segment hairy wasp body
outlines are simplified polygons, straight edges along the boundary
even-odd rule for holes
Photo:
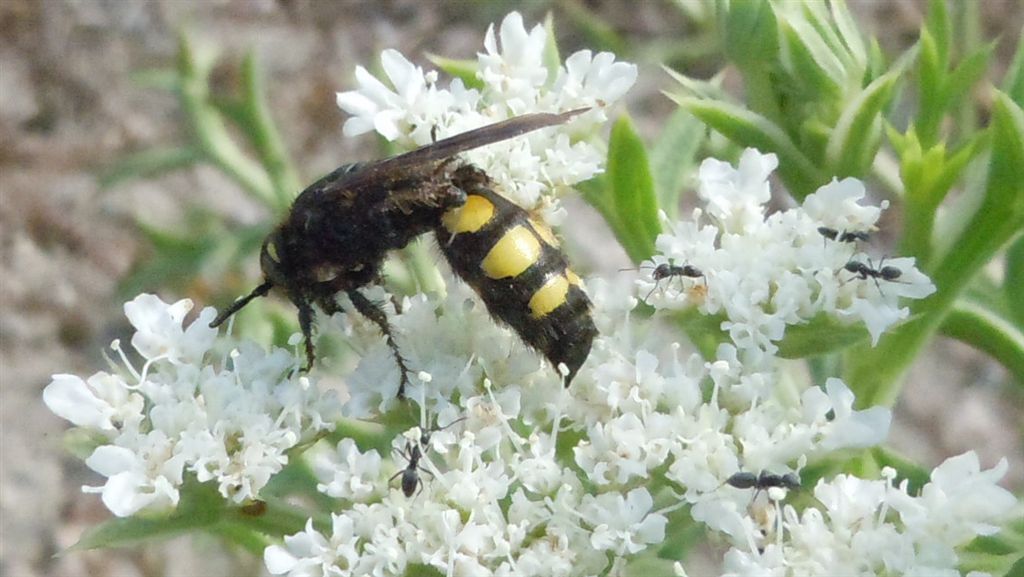
[[[392,350],[401,373],[398,396],[403,398],[409,372],[396,346],[385,312],[358,290],[379,280],[382,263],[388,251],[401,248],[420,234],[436,230],[453,269],[478,292],[493,316],[511,325],[526,342],[543,353],[554,363],[566,362],[572,376],[586,357],[595,331],[589,315],[589,302],[578,287],[564,295],[571,308],[554,306],[550,296],[541,298],[552,309],[535,321],[525,312],[523,299],[536,275],[512,274],[497,284],[485,284],[475,270],[500,260],[516,258],[516,251],[499,250],[497,246],[485,246],[489,240],[502,241],[499,228],[526,218],[526,212],[503,199],[493,205],[507,218],[493,220],[486,235],[474,237],[454,234],[443,223],[467,207],[491,182],[482,171],[455,159],[459,153],[568,121],[582,110],[556,114],[540,113],[520,116],[445,139],[398,156],[368,163],[344,165],[308,187],[297,197],[288,215],[263,243],[260,260],[265,282],[217,316],[210,326],[217,327],[254,298],[265,295],[274,287],[280,288],[298,309],[298,320],[306,342],[307,370],[315,360],[312,332],[315,304],[329,315],[341,310],[335,298],[340,292],[347,295],[356,309],[379,327]],[[565,259],[552,242],[545,242],[545,259],[529,263],[546,278],[557,273],[569,279]],[[497,250],[494,258],[478,257],[483,248]],[[586,337],[584,346],[566,341],[574,337]],[[558,328],[555,323],[574,320],[575,325]],[[450,248],[455,245],[468,252],[464,255]]]

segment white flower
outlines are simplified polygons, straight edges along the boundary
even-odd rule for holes
[[[130,383],[120,376],[98,373],[86,381],[67,375],[56,375],[43,396],[52,411],[80,426],[98,431],[107,440],[85,461],[89,467],[107,478],[103,486],[85,488],[89,492],[100,492],[104,503],[116,516],[129,516],[143,509],[171,508],[177,504],[185,473],[192,473],[201,482],[215,482],[222,496],[238,504],[257,498],[262,487],[288,462],[286,452],[332,427],[340,409],[334,397],[322,393],[304,377],[293,376],[297,360],[285,351],[267,352],[243,342],[232,356],[231,369],[208,364],[207,356],[214,343],[208,325],[215,311],[206,308],[188,328],[182,322],[192,303],[183,300],[168,306],[153,295],[141,295],[124,307],[138,330],[132,340],[148,360],[141,374],[126,363],[125,371],[140,382]]]
[[[125,315],[137,330],[130,343],[142,356],[151,361],[164,356],[173,362],[198,363],[213,344],[217,331],[208,326],[215,316],[215,311],[209,307],[202,310],[198,318],[184,330],[182,326],[185,315],[193,308],[193,302],[187,298],[168,306],[154,295],[142,294],[124,306]]]
[[[267,548],[264,553],[264,561],[269,572],[274,575],[286,575],[290,577],[337,576],[356,575],[355,570],[359,561],[358,538],[355,534],[352,519],[345,515],[332,515],[332,534],[329,540],[313,528],[312,520],[307,522],[305,531],[284,538],[284,545],[274,545]]]
[[[146,435],[132,435],[130,447],[107,445],[100,446],[85,460],[88,467],[109,478],[103,487],[83,487],[83,491],[91,493],[101,493],[104,505],[114,514],[121,517],[129,516],[145,508],[166,509],[177,505],[179,498],[178,488],[183,481],[184,456],[175,453],[173,441],[160,432],[153,432]]]
[[[338,443],[335,453],[322,456],[316,467],[316,473],[322,482],[316,486],[318,490],[330,496],[355,501],[364,501],[377,493],[380,486],[381,466],[381,458],[375,449],[364,453],[360,452],[352,439],[347,438]]]
[[[648,544],[658,543],[663,540],[667,519],[661,515],[650,511],[653,504],[653,499],[645,488],[631,490],[625,497],[614,493],[607,493],[594,497],[588,495],[584,497],[581,513],[594,528],[590,541],[592,546],[597,549],[633,554],[645,549]]]
[[[605,109],[621,98],[636,80],[637,70],[633,64],[617,62],[611,53],[576,52],[555,70],[549,70],[544,59],[548,34],[541,24],[527,30],[520,14],[512,11],[496,29],[489,28],[484,39],[484,51],[477,54],[477,75],[483,85],[479,90],[466,88],[457,79],[444,88],[437,87],[437,72],[423,70],[392,49],[382,53],[381,62],[390,87],[359,66],[356,71],[357,89],[337,94],[337,105],[353,116],[345,123],[345,134],[354,135],[374,130],[389,140],[407,139],[407,144],[423,146],[434,140],[523,114],[542,111],[561,112],[591,107],[591,111],[574,118],[568,125],[541,130],[465,153],[466,160],[486,172],[501,188],[502,195],[528,209],[540,209],[544,216],[560,212],[552,200],[567,188],[602,172],[603,148],[579,137],[592,132],[607,119]]]
[[[137,422],[141,420],[144,400],[141,395],[130,390],[127,384],[117,375],[100,372],[90,377],[85,381],[74,375],[60,374],[53,376],[52,381],[44,390],[43,399],[48,408],[54,413],[78,426],[97,429],[103,432],[115,432],[119,426],[130,421]]]

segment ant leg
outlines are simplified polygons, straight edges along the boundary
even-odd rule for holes
[[[368,299],[357,290],[353,289],[346,292],[355,307],[359,312],[377,325],[385,337],[400,370],[400,383],[397,395],[399,399],[405,399],[405,389],[408,382],[408,369],[395,342],[386,314],[379,306]]]
[[[649,298],[657,289],[659,285],[660,281],[656,281],[654,286],[651,290],[645,297],[643,300],[646,305]]]

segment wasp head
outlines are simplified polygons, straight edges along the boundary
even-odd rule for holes
[[[263,283],[255,288],[250,294],[240,299],[224,310],[209,324],[210,328],[216,328],[254,299],[268,294],[271,288],[276,285],[280,286],[285,284],[285,268],[281,260],[281,233],[279,228],[267,236],[262,246],[260,259],[261,267],[265,279]]]

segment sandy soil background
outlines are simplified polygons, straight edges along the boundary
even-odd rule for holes
[[[377,146],[370,140],[354,141],[341,138],[342,114],[334,107],[334,92],[349,88],[355,64],[371,65],[382,48],[393,47],[416,59],[426,51],[464,58],[476,53],[488,23],[499,21],[509,8],[506,4],[393,1],[366,3],[307,0],[149,0],[0,0],[0,316],[0,452],[0,576],[119,576],[260,574],[261,566],[242,564],[211,541],[188,539],[134,551],[54,556],[107,514],[96,496],[81,496],[79,487],[98,478],[60,448],[65,423],[46,411],[40,396],[52,373],[88,375],[104,366],[100,349],[128,332],[117,293],[118,281],[148,256],[134,223],[136,217],[168,227],[181,220],[186,203],[202,203],[233,219],[253,222],[266,217],[216,171],[203,167],[100,190],[96,174],[129,151],[181,141],[183,126],[176,101],[168,94],[137,86],[130,78],[132,71],[173,62],[178,27],[187,26],[201,39],[217,43],[230,64],[255,47],[268,77],[272,110],[306,180],[347,161],[373,157]],[[1014,461],[1007,485],[1020,490],[1024,476],[1021,399],[1000,367],[964,345],[941,339],[914,369],[898,411],[892,443],[931,466],[970,447],[978,450],[986,467],[1005,455]],[[585,3],[627,38],[633,53],[620,56],[641,64],[640,83],[627,99],[631,112],[652,134],[672,105],[657,92],[670,84],[645,49],[686,29],[685,21],[669,1]],[[876,30],[887,48],[903,47],[915,39],[922,13],[920,2],[861,2],[855,5],[859,16]],[[585,46],[570,2],[533,2],[522,7],[528,22],[539,22],[552,9],[564,54]],[[985,3],[985,37],[1016,37],[1021,32],[1022,4],[1009,0]],[[598,258],[603,249],[584,251],[582,269],[612,271],[626,263]],[[1009,61],[1014,41],[1001,43],[996,79]],[[583,225],[598,223],[597,216],[581,207]],[[585,240],[593,234],[578,226],[569,239]],[[184,295],[162,293],[166,300]]]

